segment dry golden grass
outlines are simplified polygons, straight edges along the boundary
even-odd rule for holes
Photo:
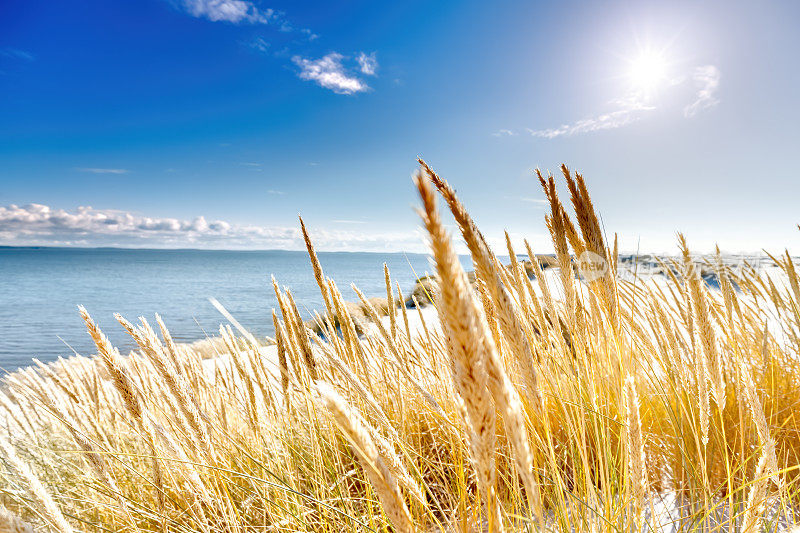
[[[562,167],[574,215],[560,202],[554,177],[538,175],[551,207],[546,218],[560,272],[548,277],[527,242],[526,250],[535,278],[529,279],[508,238],[511,266],[502,266],[449,184],[424,164],[415,180],[422,202],[420,214],[429,237],[438,283],[431,287],[438,317],[425,322],[423,312],[393,305],[404,298],[386,270],[386,310],[357,292],[362,313],[378,323],[364,335],[338,287],[325,275],[303,221],[301,227],[326,308],[315,317],[323,340],[304,324],[291,292],[273,283],[279,305],[274,314],[275,346],[263,347],[252,335],[223,326],[218,339],[202,345],[175,345],[164,323],[118,319],[140,348],[122,358],[85,310],[81,310],[100,357],[63,360],[7,375],[0,393],[2,467],[0,530],[101,531],[247,532],[264,531],[444,531],[752,531],[785,529],[793,525],[798,506],[800,443],[800,281],[789,253],[774,257],[783,284],[753,268],[731,269],[719,257],[706,267],[715,269],[720,290],[711,290],[703,281],[685,238],[680,236],[681,260],[663,259],[666,275],[650,279],[618,275],[617,243],[607,244],[583,177]],[[472,256],[478,281],[472,285],[457,259],[436,203],[442,195]],[[587,250],[608,262],[609,274],[585,283],[576,279],[574,258]],[[421,328],[412,328],[412,313],[422,317]]]

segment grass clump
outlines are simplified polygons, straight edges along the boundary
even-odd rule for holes
[[[123,358],[84,309],[80,309],[100,357],[77,357],[7,375],[0,396],[4,472],[0,523],[24,532],[33,526],[54,531],[182,531],[227,532],[274,531],[490,531],[756,531],[789,528],[798,509],[798,461],[800,454],[800,279],[789,254],[776,258],[773,276],[749,267],[731,269],[719,255],[703,267],[714,271],[720,290],[708,288],[683,236],[679,236],[682,258],[662,260],[664,275],[650,279],[621,275],[616,243],[607,243],[582,176],[562,167],[574,215],[560,201],[554,177],[538,175],[550,206],[546,221],[556,253],[544,264],[526,242],[527,262],[506,242],[511,265],[501,264],[450,185],[423,163],[415,181],[422,203],[420,214],[431,245],[436,277],[428,286],[437,314],[415,328],[401,294],[386,271],[387,305],[379,310],[359,292],[359,311],[376,323],[365,329],[334,282],[325,275],[304,225],[303,232],[325,307],[316,317],[318,336],[303,321],[290,291],[273,284],[280,307],[273,314],[276,344],[265,348],[250,334],[221,326],[218,339],[202,348],[175,344],[159,317],[154,328],[143,317],[137,325],[117,316],[140,349]],[[474,261],[474,281],[462,270],[436,204],[442,196]],[[575,278],[587,251],[608,268],[604,275]]]

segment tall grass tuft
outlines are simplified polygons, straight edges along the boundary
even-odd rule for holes
[[[79,309],[99,354],[42,364],[4,376],[0,390],[0,531],[231,532],[349,531],[448,532],[547,531],[589,532],[672,531],[781,531],[793,526],[800,502],[800,278],[789,252],[773,255],[766,271],[749,264],[734,267],[722,254],[704,258],[693,255],[685,236],[678,235],[679,256],[653,259],[661,274],[642,276],[619,254],[617,238],[607,239],[584,177],[564,166],[559,177],[536,172],[548,204],[545,220],[555,254],[551,260],[535,254],[529,242],[518,248],[507,234],[503,252],[493,250],[451,185],[423,161],[414,179],[436,274],[424,288],[432,306],[410,308],[385,267],[386,314],[359,290],[343,292],[325,273],[304,220],[301,229],[324,306],[306,323],[289,289],[272,280],[278,304],[271,314],[276,338],[263,346],[228,314],[217,338],[203,345],[175,344],[164,321],[116,319],[138,347],[123,357],[84,308]],[[450,216],[473,261],[474,278],[463,271],[447,228]],[[588,276],[582,265],[587,256],[606,265],[599,276]]]

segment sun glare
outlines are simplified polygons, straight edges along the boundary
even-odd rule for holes
[[[648,49],[644,49],[630,62],[629,78],[633,86],[637,89],[649,92],[658,88],[667,79],[667,61],[662,53]]]

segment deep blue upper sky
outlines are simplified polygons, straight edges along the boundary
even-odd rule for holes
[[[621,233],[623,248],[657,251],[674,248],[674,232],[681,229],[699,250],[718,242],[729,251],[798,248],[797,212],[800,108],[797,103],[800,4],[793,2],[397,2],[259,2],[243,0],[138,0],[134,2],[6,0],[0,3],[0,244],[43,244],[297,248],[296,215],[302,212],[324,249],[420,248],[411,175],[420,154],[455,185],[486,234],[496,241],[504,228],[546,250],[541,193],[531,171],[536,167],[555,171],[562,161],[584,173],[608,231]]]

